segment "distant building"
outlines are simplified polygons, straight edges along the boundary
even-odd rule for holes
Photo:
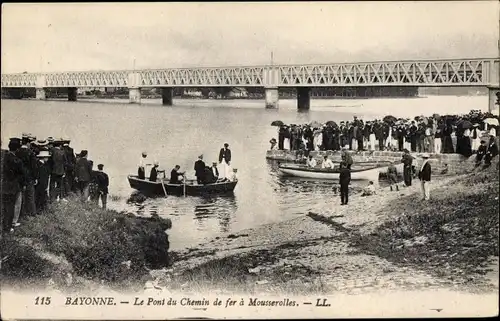
[[[194,97],[202,97],[203,95],[201,91],[196,89],[185,89],[183,92],[183,96]]]
[[[246,98],[248,97],[248,93],[246,89],[241,87],[236,87],[232,89],[231,90],[227,95],[227,97],[232,98]]]

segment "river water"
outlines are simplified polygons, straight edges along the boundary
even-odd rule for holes
[[[40,138],[53,137],[69,137],[75,152],[85,149],[89,150],[89,157],[95,164],[102,163],[110,178],[110,207],[119,210],[124,210],[147,216],[156,213],[172,220],[174,228],[169,232],[172,249],[184,248],[225,233],[233,232],[263,224],[289,219],[313,210],[339,205],[338,197],[331,194],[331,183],[286,179],[280,178],[276,171],[276,164],[266,161],[265,156],[271,137],[277,137],[276,128],[269,125],[274,120],[281,120],[287,123],[300,123],[331,120],[336,121],[352,119],[354,115],[364,119],[371,119],[389,114],[399,117],[411,117],[436,113],[466,113],[472,109],[487,110],[487,96],[467,97],[443,96],[430,96],[425,98],[395,99],[326,100],[326,99],[311,100],[311,111],[297,113],[295,100],[280,100],[279,110],[265,110],[263,100],[174,100],[174,107],[163,107],[160,100],[143,100],[141,105],[129,105],[126,100],[82,100],[77,102],[21,100],[1,100],[1,126],[2,148],[6,148],[9,137],[20,136],[22,132],[29,132]],[[199,154],[204,154],[207,165],[217,160],[219,150],[225,142],[229,143],[233,157],[232,166],[238,169],[239,182],[233,196],[209,197],[173,197],[150,199],[139,205],[125,203],[133,190],[128,186],[127,174],[136,173],[141,151],[147,151],[151,160],[158,160],[168,174],[175,163],[188,170],[188,176],[194,176],[193,166]]]

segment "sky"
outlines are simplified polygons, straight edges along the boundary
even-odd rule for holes
[[[122,3],[2,4],[2,73],[75,71],[84,70],[119,70],[135,68],[139,69],[189,67],[238,66],[270,64],[272,51],[275,64],[298,64],[458,58],[487,58],[499,56],[500,6],[499,1],[452,1],[412,2],[408,1],[370,2],[338,2],[216,3]]]

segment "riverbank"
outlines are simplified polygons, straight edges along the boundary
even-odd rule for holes
[[[69,201],[54,203],[42,214],[24,219],[21,226],[11,233],[4,233],[1,240],[2,256],[1,272],[3,285],[22,288],[31,287],[46,287],[67,288],[72,290],[93,288],[97,286],[104,285],[114,288],[133,288],[143,285],[149,278],[149,269],[168,265],[169,236],[164,232],[171,227],[171,221],[157,217],[142,218],[110,210],[106,210],[89,203],[82,203],[75,199]]]
[[[385,290],[426,290],[434,288],[443,288],[476,292],[489,292],[498,289],[498,161],[486,169],[480,168],[468,173],[441,178],[432,183],[432,200],[425,202],[421,200],[418,181],[411,187],[401,188],[399,192],[392,192],[387,188],[379,189],[377,195],[366,197],[354,196],[348,206],[337,206],[340,200],[332,199],[331,210],[306,214],[293,220],[267,225],[218,238],[178,253],[172,253],[175,262],[170,270],[157,271],[156,283],[169,291],[207,291],[306,295],[314,293],[356,293]]]

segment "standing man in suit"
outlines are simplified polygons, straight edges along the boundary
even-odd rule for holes
[[[107,202],[107,197],[109,190],[108,191],[109,185],[109,179],[108,175],[103,171],[104,164],[98,164],[98,171],[96,174],[96,180],[98,188],[100,198],[102,202],[102,208],[106,210]],[[98,198],[97,201],[97,205],[99,201],[99,199]]]
[[[419,172],[418,176],[421,182],[422,192],[423,192],[424,200],[429,200],[430,198],[430,192],[431,170],[431,166],[429,162],[428,163],[429,158],[429,154],[425,153],[424,153],[420,156],[423,158],[423,162]]]
[[[341,162],[340,167],[340,173],[339,178],[340,184],[341,204],[342,205],[347,205],[348,203],[348,187],[351,179],[351,175],[350,171],[347,167],[347,165],[345,162]]]
[[[203,155],[200,155],[194,165],[195,175],[197,178],[197,183],[200,184],[204,184],[205,180],[205,168],[206,166],[203,160]]]
[[[89,187],[93,177],[92,172],[92,163],[87,159],[88,155],[88,150],[82,150],[79,158],[76,163],[75,170],[76,178],[78,185],[79,192],[81,193],[81,198],[84,203],[88,200],[90,193]]]
[[[55,201],[59,195],[60,200],[64,200],[64,186],[63,181],[65,174],[65,165],[67,164],[66,155],[62,149],[59,143],[54,143],[54,148],[53,148],[50,160],[50,164],[52,171],[50,179],[50,200]]]
[[[219,164],[222,166],[221,169],[222,174],[223,178],[229,178],[231,174],[230,165],[232,154],[231,156],[231,151],[229,148],[229,144],[225,143],[223,148],[221,148],[219,155]]]

